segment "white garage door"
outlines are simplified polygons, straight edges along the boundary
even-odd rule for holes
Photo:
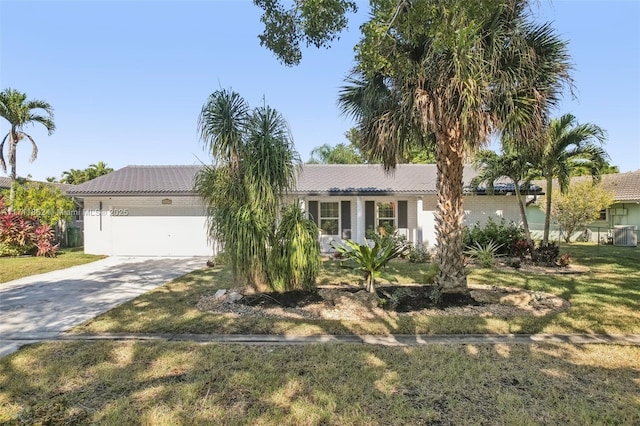
[[[116,215],[111,215],[112,249],[112,255],[159,256],[209,256],[212,252],[207,238],[206,219],[200,207],[168,206],[149,207],[120,207],[114,206],[111,211]]]

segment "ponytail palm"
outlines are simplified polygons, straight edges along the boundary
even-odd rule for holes
[[[285,120],[279,112],[267,106],[249,110],[244,100],[235,92],[223,90],[214,92],[203,107],[199,122],[201,136],[213,157],[214,165],[204,167],[196,177],[195,190],[204,200],[209,210],[209,231],[211,239],[222,245],[229,256],[235,282],[240,285],[247,285],[257,290],[265,290],[269,285],[268,263],[269,247],[273,238],[279,205],[283,195],[295,185],[296,171],[300,161],[293,147],[292,139]]]
[[[439,266],[437,283],[442,293],[468,293],[463,260],[463,167],[469,153],[482,147],[494,131],[501,130],[518,137],[521,141],[529,140],[539,132],[550,108],[556,104],[565,82],[569,81],[567,47],[547,25],[537,25],[529,21],[527,1],[513,0],[417,0],[410,2],[372,1],[372,19],[361,28],[364,35],[357,49],[357,67],[341,92],[339,102],[344,112],[356,119],[366,154],[380,159],[387,169],[394,168],[415,135],[433,135],[435,139],[437,174],[437,192],[436,223],[437,245],[436,260]]]

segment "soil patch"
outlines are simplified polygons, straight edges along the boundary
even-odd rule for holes
[[[445,295],[439,298],[434,285],[390,285],[377,287],[376,294],[368,293],[360,287],[346,286],[329,286],[319,288],[316,292],[302,291],[295,291],[280,293],[260,293],[243,296],[230,304],[224,297],[204,296],[197,305],[200,310],[218,313],[227,313],[243,316],[320,319],[358,320],[403,315],[450,315],[490,317],[494,316],[509,317],[520,315],[542,316],[567,309],[569,305],[567,301],[551,294],[536,292],[515,288],[477,285],[469,285],[470,295]]]

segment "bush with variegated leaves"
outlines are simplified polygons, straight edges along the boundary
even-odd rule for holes
[[[54,232],[51,226],[47,224],[39,222],[37,218],[27,216],[17,212],[9,212],[4,203],[4,198],[0,196],[0,256],[8,256],[31,255],[51,257],[55,257],[58,247],[54,242]]]

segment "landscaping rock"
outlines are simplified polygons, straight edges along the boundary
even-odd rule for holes
[[[226,299],[226,303],[235,303],[242,299],[245,296],[237,292],[233,291],[229,293]]]
[[[218,289],[214,295],[214,298],[221,298],[226,294],[227,290],[225,289]]]

